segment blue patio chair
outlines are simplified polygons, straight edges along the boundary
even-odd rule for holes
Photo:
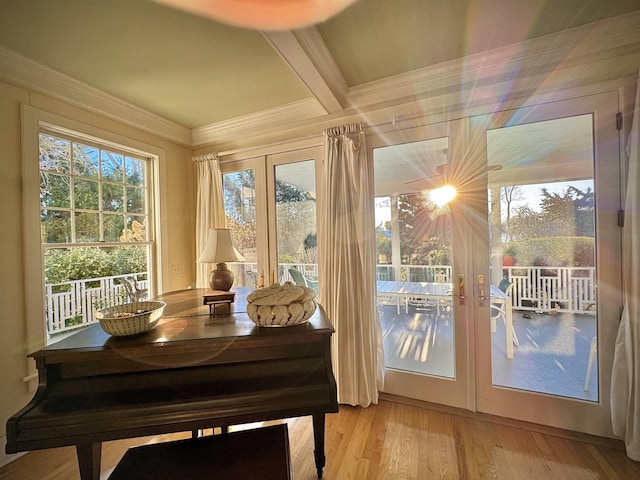
[[[304,286],[312,289],[317,292],[318,288],[318,280],[314,280],[304,276],[301,272],[294,268],[290,268],[289,273],[294,281],[297,285]]]

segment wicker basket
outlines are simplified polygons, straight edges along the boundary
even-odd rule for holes
[[[158,301],[141,301],[143,302],[128,303],[110,307],[95,312],[95,316],[99,321],[101,326],[105,332],[113,336],[127,336],[140,334],[149,331],[154,328],[160,319],[166,304]]]

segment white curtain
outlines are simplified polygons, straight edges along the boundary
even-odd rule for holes
[[[372,166],[367,160],[365,137],[360,125],[351,125],[325,130],[325,154],[322,185],[324,206],[320,210],[319,275],[322,280],[320,284],[320,301],[335,329],[332,341],[332,357],[337,386],[339,403],[354,405],[367,406],[378,401],[378,391],[382,388],[384,364],[380,326],[376,300],[373,177]]]
[[[226,228],[226,223],[223,199],[222,175],[220,169],[218,156],[214,154],[208,154],[203,156],[194,158],[197,172],[196,178],[197,184],[196,217],[196,259],[201,254],[206,244],[209,228]],[[211,265],[209,264],[196,262],[196,288],[204,288],[209,286],[208,275]]]
[[[627,172],[627,185],[625,202],[623,247],[624,307],[616,341],[612,376],[611,397],[611,409],[613,430],[616,435],[624,438],[627,454],[633,460],[640,461],[640,144],[640,72],[639,72],[632,126],[626,147],[628,167]]]

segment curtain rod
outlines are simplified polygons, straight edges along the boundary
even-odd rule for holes
[[[332,127],[325,130],[325,135],[330,136],[328,137],[339,135],[349,134],[354,133],[363,133],[363,126],[362,122],[356,122]]]
[[[218,160],[220,156],[216,153],[208,153],[206,154],[200,155],[192,157],[192,161],[197,162],[202,162],[212,160]]]

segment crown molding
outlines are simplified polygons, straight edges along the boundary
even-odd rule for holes
[[[246,115],[229,120],[215,123],[193,129],[192,134],[194,148],[209,144],[223,143],[230,138],[235,138],[239,136],[246,136],[251,137],[271,131],[278,130],[295,123],[313,118],[326,116],[326,112],[320,103],[314,98],[309,98],[281,106]]]
[[[192,146],[192,130],[156,115],[70,77],[42,64],[29,59],[6,47],[0,45],[0,80],[35,91],[70,104],[92,111],[183,145]]]

